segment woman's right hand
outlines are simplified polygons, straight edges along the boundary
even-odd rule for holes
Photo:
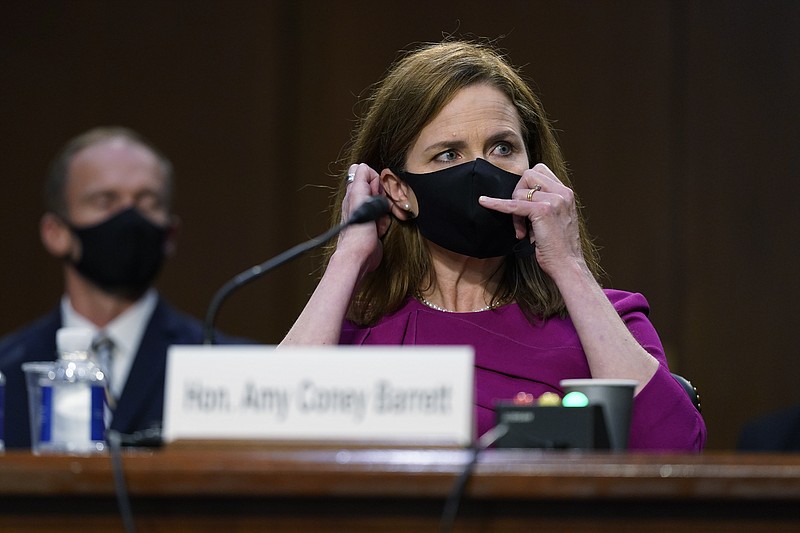
[[[348,258],[361,266],[361,275],[373,271],[380,263],[382,256],[382,245],[380,239],[388,229],[390,221],[387,214],[375,222],[356,224],[348,227],[340,234],[336,251],[337,255],[345,254]],[[371,196],[385,195],[378,173],[364,163],[351,165],[348,171],[348,182],[342,205],[342,221],[347,220],[355,209]]]

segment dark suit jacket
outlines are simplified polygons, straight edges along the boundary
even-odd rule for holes
[[[743,426],[737,445],[737,450],[746,451],[795,452],[800,451],[800,404],[789,408],[766,414],[751,420]]]
[[[118,400],[111,427],[123,434],[160,427],[162,423],[167,349],[173,344],[201,344],[203,339],[201,322],[172,308],[160,298],[147,326],[123,391]],[[30,430],[28,400],[25,378],[21,368],[22,363],[32,361],[51,361],[56,359],[56,331],[61,327],[62,321],[60,307],[22,329],[0,340],[0,370],[6,377],[5,406],[5,444],[7,448],[30,448]],[[218,344],[249,343],[244,339],[234,339],[217,335]]]

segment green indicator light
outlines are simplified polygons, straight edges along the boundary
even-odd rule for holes
[[[567,407],[584,407],[588,406],[589,402],[587,396],[583,393],[578,391],[574,391],[565,395],[562,401],[562,406]]]

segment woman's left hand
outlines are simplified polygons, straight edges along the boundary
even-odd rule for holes
[[[576,201],[572,190],[564,185],[546,165],[539,164],[525,171],[515,187],[511,199],[481,197],[479,201],[482,206],[513,215],[517,238],[523,238],[526,234],[536,246],[536,259],[543,271],[551,277],[558,287],[585,354],[592,378],[628,378],[638,381],[636,394],[647,384],[659,368],[659,361],[642,347],[622,320],[601,287],[590,273],[582,253]]]
[[[576,204],[573,191],[562,183],[558,178],[545,164],[540,163],[525,171],[515,187],[511,199],[500,199],[483,196],[478,200],[482,206],[501,212],[512,214],[517,238],[522,239],[527,235],[531,242],[535,243],[537,260],[542,269],[554,279],[559,270],[559,266],[568,261],[583,263],[579,233],[579,225]]]

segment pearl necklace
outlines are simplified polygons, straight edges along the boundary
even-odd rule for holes
[[[419,301],[428,307],[438,311],[450,313],[458,313],[460,312],[444,308],[425,299],[419,292],[416,296]],[[475,313],[490,310],[495,308],[495,305],[490,304],[478,309],[468,312]]]

